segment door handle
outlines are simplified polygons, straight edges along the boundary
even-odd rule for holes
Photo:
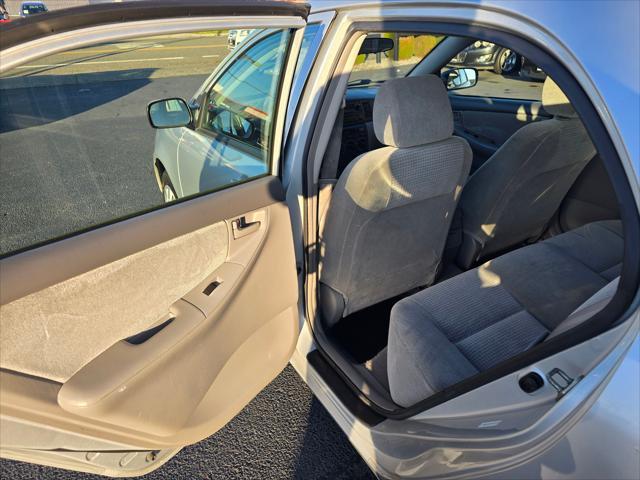
[[[255,232],[260,228],[260,221],[247,221],[246,217],[242,216],[232,222],[233,237],[236,239],[240,238]]]

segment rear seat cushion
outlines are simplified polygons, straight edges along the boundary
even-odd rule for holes
[[[391,313],[387,362],[390,391],[393,400],[400,405],[409,406],[461,380],[495,365],[539,343],[579,306],[619,274],[623,252],[622,226],[617,220],[590,224],[542,242],[519,249],[402,300],[395,305]]]

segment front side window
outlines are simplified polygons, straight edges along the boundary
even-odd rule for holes
[[[289,39],[289,31],[277,31],[243,51],[238,58],[215,82],[208,94],[206,102],[206,110],[203,122],[203,128],[249,147],[266,162],[270,143],[271,133],[283,60],[282,51],[286,51]]]

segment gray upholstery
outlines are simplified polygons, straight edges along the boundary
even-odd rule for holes
[[[619,276],[614,279],[597,292],[579,307],[565,320],[548,335],[545,342],[577,326],[587,320],[600,311],[608,304],[615,294],[619,283]]]
[[[380,142],[386,145],[402,148],[432,143],[449,138],[454,133],[453,116],[446,90],[443,81],[435,75],[426,75],[388,80],[379,89],[374,102],[373,113],[373,123],[376,136]]]
[[[623,250],[620,221],[604,221],[590,224],[575,230],[509,253],[402,300],[393,307],[391,314],[387,360],[390,393],[395,402],[403,406],[408,406],[472,375],[485,370],[541,342],[551,332],[565,331],[585,319],[584,315],[577,319],[574,310],[619,275]]]
[[[323,317],[330,326],[344,316],[417,287],[431,284],[438,269],[448,230],[463,185],[470,169],[472,151],[465,140],[451,136],[452,126],[445,139],[435,124],[451,122],[451,109],[442,82],[436,77],[437,83],[430,77],[416,77],[387,82],[381,86],[375,101],[374,110],[380,110],[380,102],[390,102],[406,84],[415,101],[410,105],[403,101],[390,108],[389,125],[379,132],[380,139],[406,147],[387,146],[361,155],[349,164],[336,183],[321,234],[320,299]],[[427,117],[413,113],[416,106],[430,111]],[[422,130],[429,133],[404,134],[401,129]],[[403,115],[419,120],[420,124],[407,123]],[[412,145],[416,141],[429,141],[434,143]],[[383,121],[378,111],[378,123]],[[430,107],[430,101],[439,108]]]
[[[463,227],[463,243],[459,252],[457,263],[466,270],[481,260],[541,235],[577,177],[596,152],[583,125],[558,87],[548,78],[544,84],[543,105],[545,110],[556,115],[553,119],[527,124],[512,136],[471,176],[464,189],[460,202]]]

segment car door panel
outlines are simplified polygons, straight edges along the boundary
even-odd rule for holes
[[[285,367],[295,347],[299,331],[298,286],[289,212],[275,165],[266,171],[220,190],[183,200],[16,252],[0,259],[0,303],[2,328],[0,338],[0,427],[2,431],[0,453],[3,457],[114,476],[143,474],[158,467],[185,445],[199,441],[220,429]],[[71,48],[112,39],[137,35],[183,31],[221,26],[216,2],[195,2],[203,7],[170,10],[177,18],[160,19],[164,1],[155,6],[126,6],[121,16],[112,19],[114,7],[92,6],[80,10],[98,14],[73,16],[72,27],[88,29],[70,34],[56,15],[3,38],[2,59],[19,66],[18,49],[29,60],[70,46],[54,34],[44,43],[37,38],[43,24],[53,25],[71,39]],[[221,2],[223,14],[233,16],[231,25],[295,28],[303,26],[309,8],[296,2],[244,2],[234,14],[234,4]],[[280,84],[283,104],[286,100],[290,83],[301,36],[299,30],[285,54],[285,78]],[[281,131],[286,111],[278,112],[277,128]],[[152,25],[136,26],[147,17],[154,19]],[[108,25],[102,25],[105,11]]]
[[[58,417],[101,423],[141,434],[148,440],[164,437],[160,445],[192,443],[210,434],[212,422],[220,427],[285,366],[297,340],[297,285],[288,210],[282,201],[277,178],[267,177],[241,186],[244,202],[228,203],[240,194],[233,188],[153,213],[158,217],[188,216],[194,224],[209,221],[201,215],[203,207],[225,203],[238,211],[219,223],[215,214],[208,213],[213,225],[142,251],[41,290],[2,306],[2,347],[12,347],[12,337],[24,356],[53,356],[67,361],[60,373],[41,361],[35,370],[27,357],[17,361],[14,355],[2,357],[3,378],[2,413],[19,408],[27,418],[35,412],[24,411],[25,397],[33,392],[10,391],[16,377],[37,387],[57,390],[55,397],[47,396]],[[156,289],[158,273],[154,257],[170,251],[175,244],[176,251],[168,260],[195,267],[197,283],[187,290],[186,282],[177,300],[161,289]],[[37,250],[10,257],[12,268],[2,269],[2,284],[11,283],[11,274],[25,271],[18,264],[25,255],[24,263],[39,263],[36,257],[61,257]],[[154,317],[145,309],[149,321],[129,324],[127,314],[139,311],[144,291],[164,293],[167,300],[155,297]],[[153,222],[153,215],[139,217],[113,225],[123,239]],[[49,246],[59,252],[68,244],[93,243],[93,248],[100,247],[96,230]],[[243,216],[259,226],[249,234],[234,238],[234,221]],[[131,334],[139,333],[172,320],[160,330],[141,341],[131,341]],[[224,374],[224,368],[241,365],[247,376],[237,377],[237,370]],[[75,314],[74,303],[85,303],[86,315]],[[33,314],[23,306],[25,298],[40,309]],[[244,211],[253,190],[256,210]],[[143,281],[147,286],[141,295],[130,295]],[[77,355],[79,344],[92,346]],[[209,265],[208,269],[197,268],[196,261]],[[51,300],[48,308],[42,308],[43,298]],[[196,246],[187,249],[183,236]],[[85,246],[84,255],[93,255],[90,246]],[[208,285],[219,284],[208,294]],[[203,251],[216,252],[209,259]],[[191,432],[186,439],[181,428]],[[113,296],[105,290],[118,289]],[[26,312],[18,323],[13,320]],[[277,292],[267,285],[278,285]],[[109,332],[101,328],[106,322]]]
[[[2,306],[3,328],[0,345],[3,352],[0,362],[0,367],[60,382],[66,382],[82,367],[117,341],[138,333],[163,320],[173,304],[194,288],[225,261],[228,245],[226,225],[220,222],[126,257],[26,296]]]
[[[255,154],[248,154],[241,149],[233,145],[233,141],[213,134],[202,129],[194,130],[186,129],[178,147],[178,174],[180,179],[182,195],[192,195],[198,192],[218,188],[222,185],[238,182],[248,178],[263,174],[266,168],[264,162],[256,158]]]

